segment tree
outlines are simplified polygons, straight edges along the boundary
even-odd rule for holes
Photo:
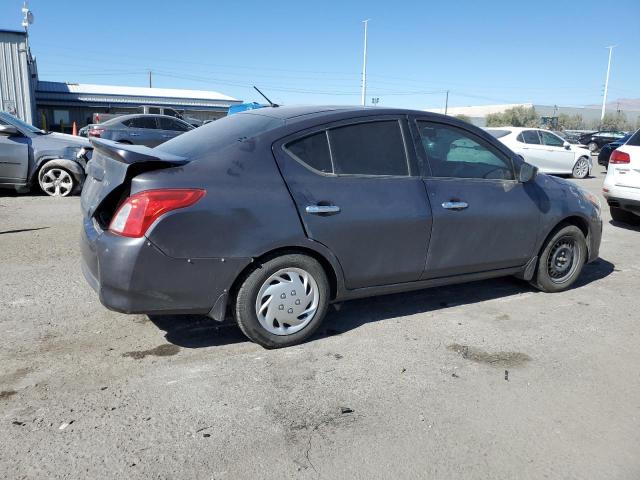
[[[561,113],[558,117],[558,127],[562,130],[578,130],[584,128],[584,123],[582,115],[578,114],[572,115]]]
[[[625,113],[623,112],[619,111],[615,113],[606,113],[600,125],[600,129],[605,130],[632,130],[633,126],[631,122],[628,121]]]
[[[464,121],[468,123],[472,123],[470,117],[466,115],[462,114],[457,114],[459,115],[455,115],[455,118]]]
[[[487,115],[486,120],[486,125],[489,127],[510,126],[519,127],[538,127],[540,124],[540,119],[534,107],[515,106],[517,107],[510,108],[501,113],[495,113]]]

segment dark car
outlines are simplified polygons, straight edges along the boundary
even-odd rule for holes
[[[599,200],[569,181],[541,174],[486,132],[456,118],[424,112],[391,109],[270,107],[227,116],[152,149],[93,139],[95,150],[81,201],[84,225],[81,242],[84,274],[104,305],[119,312],[157,314],[202,313],[221,321],[230,312],[249,339],[269,348],[298,344],[317,330],[330,302],[510,275],[517,275],[549,293],[568,289],[580,274],[584,263],[598,258],[602,226]]]
[[[623,137],[613,142],[606,144],[602,147],[598,156],[598,164],[603,166],[608,167],[609,162],[609,158],[612,152],[619,147],[623,145],[628,141],[632,134],[628,134]]]
[[[5,112],[0,112],[0,188],[11,188],[23,193],[38,185],[44,193],[53,196],[66,196],[79,191],[85,178],[85,165],[91,154],[91,145],[86,139],[61,133],[47,132],[37,128]]]
[[[143,145],[150,147],[154,147],[175,137],[196,128],[180,119],[165,115],[141,114],[132,115],[122,115],[99,124],[92,124],[87,132],[88,138],[103,138],[126,144]]]
[[[611,142],[616,141],[625,136],[627,133],[620,131],[598,131],[596,132],[586,134],[579,137],[579,143],[587,146],[592,153],[596,152],[605,145]]]

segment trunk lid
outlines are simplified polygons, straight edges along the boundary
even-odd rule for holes
[[[92,159],[88,162],[86,170],[87,174],[81,197],[81,208],[85,218],[95,217],[102,226],[106,226],[121,199],[128,194],[131,180],[135,176],[147,171],[183,165],[189,162],[185,158],[143,146],[121,144],[108,140],[92,138],[91,143],[94,149]]]

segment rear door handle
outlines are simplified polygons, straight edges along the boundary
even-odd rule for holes
[[[341,211],[340,207],[333,205],[310,205],[305,208],[306,213],[311,214],[322,215],[322,214],[326,215],[335,214],[339,213]]]
[[[140,134],[136,133],[130,133],[130,136],[140,136]]]
[[[443,202],[442,205],[443,208],[451,210],[461,210],[465,209],[469,206],[468,203],[460,201],[450,201],[446,202]]]

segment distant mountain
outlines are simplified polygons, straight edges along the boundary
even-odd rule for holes
[[[625,111],[640,111],[640,98],[621,98],[607,102],[607,111],[615,110],[619,109]],[[590,107],[596,107],[600,108],[602,105],[590,105]]]

